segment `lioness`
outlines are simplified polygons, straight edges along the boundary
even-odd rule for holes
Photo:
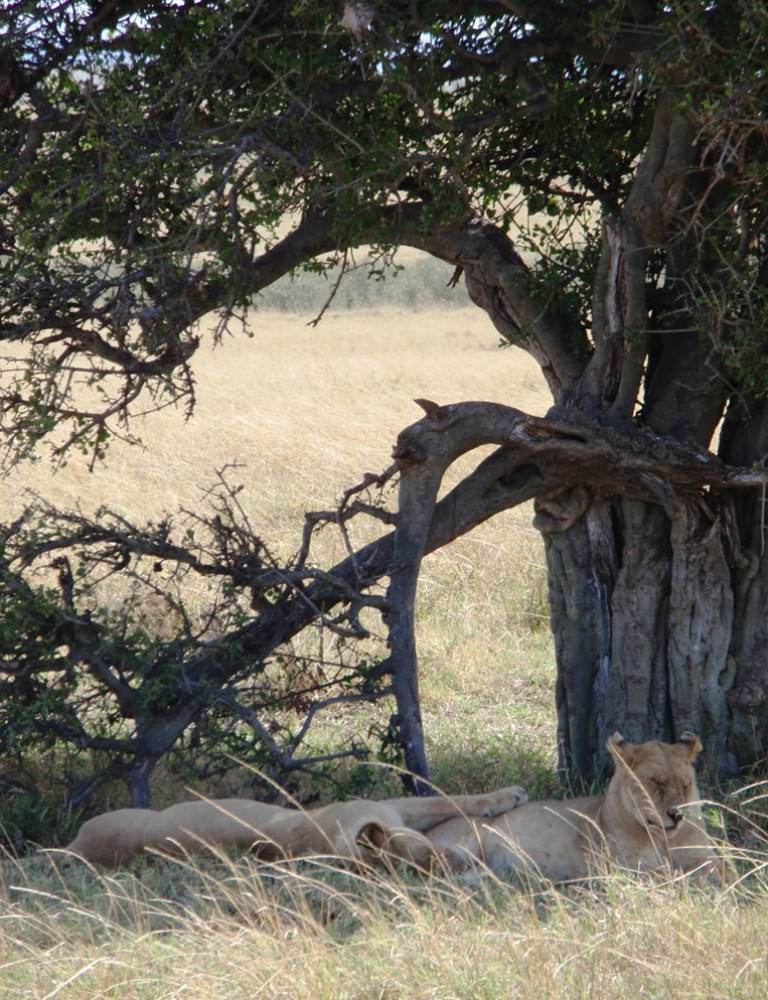
[[[491,871],[515,870],[537,873],[555,882],[580,878],[598,870],[606,858],[628,869],[649,871],[667,866],[684,871],[716,872],[723,880],[730,880],[727,866],[718,858],[705,831],[698,800],[699,794],[692,762],[702,747],[699,739],[687,732],[674,744],[655,741],[634,745],[615,733],[606,743],[616,765],[614,774],[604,795],[557,801],[538,801],[482,822],[457,817],[427,831],[427,837],[437,847],[448,848],[482,860]]]
[[[358,861],[368,861],[385,853],[428,870],[437,864],[451,871],[463,871],[471,862],[465,855],[431,843],[422,833],[452,817],[490,818],[505,814],[527,800],[526,792],[517,785],[485,794],[382,800],[353,800],[306,811],[241,799],[203,800],[184,802],[162,810],[128,808],[102,814],[85,822],[66,850],[90,862],[107,867],[121,866],[143,849],[150,848],[168,853],[197,851],[207,846],[248,848],[265,860],[321,854],[330,854]]]

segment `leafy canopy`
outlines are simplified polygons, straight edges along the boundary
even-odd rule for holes
[[[46,0],[6,3],[0,41],[0,338],[25,345],[6,363],[0,402],[11,460],[49,436],[57,450],[75,444],[101,455],[112,432],[126,432],[129,414],[195,397],[191,362],[198,345],[197,320],[213,310],[220,316],[219,333],[268,285],[296,267],[329,268],[350,247],[370,243],[378,253],[405,241],[451,258],[430,236],[474,212],[510,233],[529,265],[529,286],[542,305],[565,316],[573,351],[591,351],[592,287],[601,247],[601,217],[625,206],[661,99],[691,118],[697,151],[685,220],[649,265],[648,281],[663,289],[675,248],[686,257],[685,274],[678,273],[674,309],[656,305],[658,331],[692,323],[709,340],[714,370],[751,396],[764,394],[765,170],[766,9],[750,3],[558,2],[385,2],[373,4],[190,0]]]

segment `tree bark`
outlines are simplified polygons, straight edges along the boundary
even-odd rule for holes
[[[389,643],[391,651],[389,661],[397,710],[397,724],[406,769],[415,776],[430,779],[420,710],[414,612],[416,589],[422,559],[424,555],[443,470],[440,461],[429,461],[427,455],[418,449],[402,447],[395,452],[402,467],[410,466],[410,472],[401,477],[399,504],[399,524],[396,530],[388,596]],[[431,788],[427,782],[413,781],[408,775],[406,782],[407,790],[420,794],[430,794]]]
[[[592,501],[572,523],[564,515],[557,521],[549,500],[546,518],[536,517],[545,539],[557,664],[556,692],[560,764],[574,778],[590,780],[607,767],[606,738],[616,729],[633,742],[651,739],[673,740],[686,730],[698,733],[704,745],[704,765],[713,773],[733,775],[765,754],[767,732],[766,719],[766,603],[767,560],[732,550],[724,523],[730,517],[727,498],[716,515],[697,498],[675,498],[666,505],[617,498]],[[573,505],[572,495],[562,499],[563,506]]]
[[[124,777],[129,789],[131,797],[131,804],[133,808],[151,808],[151,799],[150,778],[157,762],[156,758],[142,757],[138,758],[125,768]]]
[[[728,698],[730,725],[727,748],[732,766],[744,765],[765,759],[768,748],[768,547],[766,543],[766,488],[762,488],[734,498],[729,528],[734,573],[734,619],[726,673],[731,682]],[[744,398],[733,405],[726,414],[719,442],[719,453],[725,460],[764,467],[768,453],[768,402]]]
[[[735,677],[729,658],[734,629],[734,574],[746,563],[734,536],[733,493],[747,492],[746,505],[763,484],[762,472],[726,466],[701,449],[643,431],[604,426],[580,413],[537,419],[498,404],[467,402],[443,407],[420,400],[428,415],[401,433],[394,453],[401,471],[401,492],[390,584],[390,635],[400,731],[409,769],[427,778],[418,701],[414,604],[418,571],[426,547],[437,491],[445,469],[457,457],[480,443],[501,443],[524,466],[535,468],[540,487],[534,523],[545,537],[551,612],[557,662],[556,692],[559,765],[574,778],[590,780],[607,766],[606,739],[616,729],[632,740],[673,739],[689,729],[698,732],[706,745],[706,761],[714,770],[732,769],[734,757],[729,740],[728,696]]]
[[[586,488],[577,487],[536,503],[535,524],[544,536],[549,580],[549,603],[558,669],[555,692],[557,721],[558,768],[580,778],[590,774],[597,751],[598,732],[605,728],[600,696],[604,696],[609,676],[611,634],[610,607],[616,563],[609,505],[594,500]]]

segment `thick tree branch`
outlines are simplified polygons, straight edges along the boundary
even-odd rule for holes
[[[593,301],[593,333],[596,349],[580,381],[574,398],[593,409],[606,409],[614,419],[627,420],[632,417],[639,392],[647,350],[646,335],[649,308],[646,289],[648,261],[653,248],[661,245],[668,237],[685,189],[685,182],[693,160],[695,130],[690,118],[671,107],[671,100],[662,95],[657,106],[646,151],[638,166],[625,206],[619,218],[605,218],[603,228],[603,248],[595,279]]]

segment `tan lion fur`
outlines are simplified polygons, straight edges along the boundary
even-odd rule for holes
[[[199,800],[180,803],[163,810],[127,808],[99,815],[85,822],[66,850],[92,863],[108,867],[122,866],[144,848],[168,853],[197,851],[209,847],[235,847],[252,851],[265,860],[327,854],[365,862],[383,853],[425,868],[439,864],[451,870],[463,870],[470,862],[462,855],[430,843],[423,832],[452,817],[490,818],[504,814],[527,800],[524,790],[516,785],[486,794],[382,800],[353,800],[306,811],[243,799]]]
[[[705,830],[698,799],[699,793],[692,763],[702,746],[696,736],[687,732],[675,744],[653,741],[634,745],[615,733],[606,744],[615,762],[615,772],[604,795],[564,800],[536,801],[489,820],[452,819],[426,833],[431,843],[479,859],[494,872],[514,870],[537,874],[556,882],[580,878],[601,870],[607,860],[634,871],[650,871],[666,868],[716,874],[728,882],[730,874],[726,865],[719,859]]]

